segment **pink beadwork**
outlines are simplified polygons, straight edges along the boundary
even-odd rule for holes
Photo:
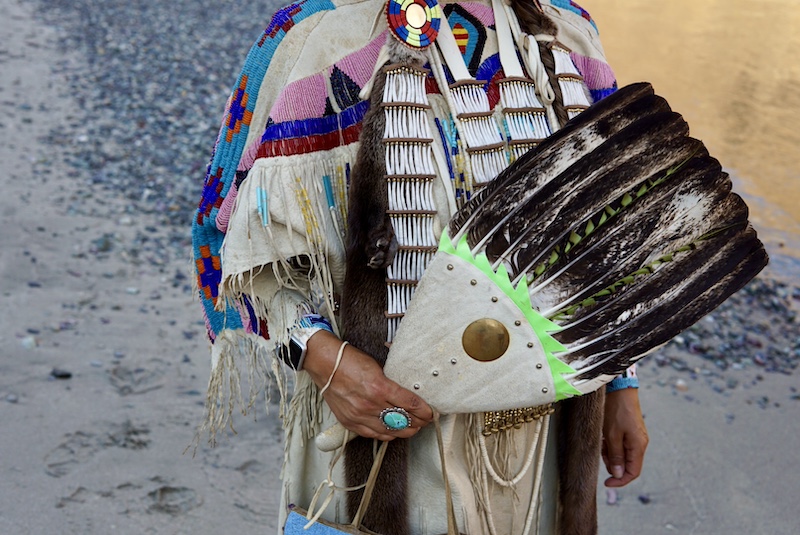
[[[616,78],[610,66],[599,60],[591,58],[572,52],[570,56],[576,67],[584,78],[585,83],[589,90],[607,89],[614,86]]]
[[[386,30],[366,46],[360,50],[333,64],[341,70],[360,87],[363,87],[369,80],[371,76],[381,48],[386,41]],[[329,74],[333,68],[328,69]]]
[[[319,73],[288,84],[278,97],[270,112],[270,118],[276,123],[322,117],[325,111],[325,104],[327,93],[324,75]]]

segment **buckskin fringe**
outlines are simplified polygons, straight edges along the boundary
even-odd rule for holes
[[[271,343],[254,334],[245,333],[241,331],[224,331],[217,338],[213,347],[212,370],[206,396],[206,412],[203,424],[197,430],[194,441],[195,449],[202,435],[207,434],[209,445],[216,446],[217,434],[227,429],[236,434],[232,419],[233,413],[237,410],[245,415],[254,409],[260,395],[264,394],[265,411],[270,409],[272,384],[277,384],[281,399],[279,413],[282,419],[285,414],[285,405],[288,377],[281,365],[276,361]],[[241,368],[244,366],[247,370],[248,398],[243,397]]]

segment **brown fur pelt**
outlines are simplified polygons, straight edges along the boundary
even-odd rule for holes
[[[596,490],[601,448],[602,428],[604,413],[605,389],[601,388],[593,393],[559,402],[558,419],[558,450],[557,454],[559,473],[559,535],[596,535],[598,531],[596,501]]]
[[[370,107],[364,119],[359,153],[351,175],[348,204],[348,234],[346,258],[346,274],[341,306],[342,330],[346,340],[372,356],[383,366],[389,350],[386,345],[387,323],[384,313],[387,309],[386,268],[392,261],[397,249],[397,242],[389,216],[384,147],[382,141],[385,123],[384,113],[381,105],[386,75],[379,71],[372,88]],[[397,439],[389,444],[363,524],[366,528],[382,534],[406,535],[409,531],[408,522],[407,483],[408,445],[407,440]],[[348,486],[358,486],[366,481],[373,463],[374,440],[358,437],[347,445],[345,452],[345,478]],[[395,49],[391,56],[395,62],[419,64],[419,60],[396,44]],[[347,500],[348,514],[352,517],[358,508],[363,491],[349,493]]]

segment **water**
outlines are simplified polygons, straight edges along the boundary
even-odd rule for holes
[[[796,0],[725,0],[578,0],[592,15],[598,24],[609,61],[616,72],[620,85],[643,80],[650,82],[690,124],[693,136],[703,140],[711,152],[731,174],[737,191],[745,197],[751,209],[751,220],[766,243],[774,260],[771,271],[775,274],[800,281],[800,98],[800,12]]]

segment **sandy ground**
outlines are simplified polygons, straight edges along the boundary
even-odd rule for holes
[[[258,421],[239,417],[236,437],[224,438],[215,449],[200,446],[195,456],[184,452],[202,415],[201,403],[208,375],[208,353],[199,311],[189,286],[189,253],[160,266],[147,261],[147,246],[134,258],[126,247],[138,233],[162,233],[146,215],[120,216],[114,200],[99,194],[87,199],[76,197],[70,169],[60,158],[59,142],[48,137],[53,125],[80,122],[63,80],[52,69],[60,57],[53,31],[36,23],[27,9],[13,0],[1,0],[0,35],[15,37],[0,42],[0,153],[4,166],[0,204],[0,326],[0,534],[274,533],[282,451],[279,420],[262,412]],[[756,371],[738,371],[741,386],[720,395],[698,379],[674,388],[679,375],[651,364],[642,368],[642,402],[651,437],[644,476],[616,495],[616,504],[608,506],[605,489],[598,490],[601,534],[797,534],[800,530],[794,511],[800,473],[799,402],[792,397],[795,377],[771,374],[758,381]],[[66,206],[76,202],[96,203],[101,217],[70,216]]]

